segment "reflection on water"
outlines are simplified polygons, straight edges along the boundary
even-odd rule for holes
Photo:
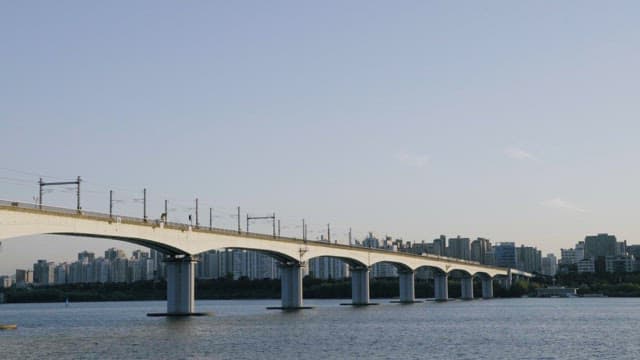
[[[502,299],[439,303],[429,302],[410,305],[390,304],[385,300],[379,300],[380,306],[357,308],[338,306],[343,300],[308,300],[304,303],[315,308],[296,312],[267,311],[266,306],[278,306],[278,300],[252,301],[197,301],[197,311],[213,312],[214,316],[186,318],[150,318],[145,313],[164,311],[165,302],[73,303],[66,307],[62,304],[0,304],[0,323],[18,323],[19,330],[0,332],[0,359],[58,358],[71,359],[117,358],[122,359],[172,358],[255,359],[290,359],[389,358],[420,359],[637,359],[640,351],[640,335],[636,329],[640,319],[640,299]]]

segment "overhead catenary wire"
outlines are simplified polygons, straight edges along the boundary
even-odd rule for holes
[[[109,186],[91,179],[82,179],[83,184],[82,193],[87,195],[92,201],[90,206],[100,211],[99,198],[105,199],[109,188],[116,190],[118,194],[117,199],[113,199],[114,203],[124,205],[122,209],[124,214],[132,212],[137,213],[147,209],[135,209],[131,206],[143,202],[142,195],[145,187],[134,188],[117,186]],[[306,234],[308,239],[317,239],[325,235],[326,222],[307,221],[304,233],[300,233],[299,215],[279,214],[271,225],[273,233],[274,222],[279,225],[276,232],[279,236],[300,237]],[[198,197],[201,208],[210,207],[210,223],[215,227],[233,228],[233,223],[238,217],[235,211],[236,207]],[[175,214],[173,219],[186,221],[186,215],[195,210],[193,203],[195,198],[190,198],[170,196],[158,192],[148,199],[153,204],[151,208],[157,208],[163,199],[169,200],[171,205],[168,210]],[[28,179],[22,176],[42,176],[46,178],[63,180],[70,178],[6,168],[0,168],[0,175],[2,170],[21,175],[21,176],[0,176],[0,183],[16,186],[25,187],[35,186],[37,179]],[[370,230],[358,230],[354,228],[348,231],[349,226],[336,224],[332,220],[331,233],[331,239],[348,244],[349,234],[352,240],[367,237]],[[74,190],[71,188],[63,188],[62,190],[50,189],[44,189],[44,194],[59,193],[58,197]],[[274,212],[251,208],[243,212],[250,215],[255,214],[268,214]],[[256,230],[261,229],[266,232],[267,224],[256,224]],[[107,201],[103,200],[105,205],[102,209],[106,210],[108,206]],[[379,231],[370,231],[379,234],[383,233]]]

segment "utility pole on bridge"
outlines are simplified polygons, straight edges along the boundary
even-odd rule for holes
[[[306,235],[307,231],[306,230],[306,225],[304,217],[302,220],[302,238],[305,242],[306,240]]]
[[[143,190],[143,218],[144,222],[147,222],[147,190],[145,187]]]
[[[195,212],[196,228],[199,228],[199,201],[197,197],[195,200]]]
[[[76,181],[52,182],[44,182],[42,178],[39,179],[39,208],[42,209],[43,203],[43,188],[46,186],[74,185],[78,186],[77,187],[77,210],[81,212],[80,193],[80,188],[81,178],[82,177],[78,176]]]
[[[247,234],[249,231],[249,221],[252,220],[271,219],[272,221],[273,235],[274,239],[276,236],[276,225],[275,227],[276,217],[275,212],[270,216],[266,216],[252,217],[247,214],[246,221],[246,228]]]

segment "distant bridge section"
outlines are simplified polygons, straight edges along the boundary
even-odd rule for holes
[[[258,251],[276,258],[280,263],[282,287],[282,308],[287,309],[303,308],[302,295],[302,269],[310,259],[322,256],[339,258],[349,264],[352,276],[352,305],[369,305],[369,268],[375,264],[383,262],[390,263],[397,267],[399,273],[401,302],[414,302],[414,275],[416,270],[425,267],[434,269],[436,300],[448,300],[447,279],[449,274],[454,271],[462,274],[462,296],[467,299],[473,299],[473,276],[482,279],[483,297],[489,298],[493,296],[492,278],[500,276],[510,280],[512,273],[529,278],[533,275],[516,270],[484,265],[474,262],[432,255],[418,255],[371,248],[351,246],[237,231],[204,227],[195,227],[191,225],[89,212],[27,204],[0,200],[0,240],[10,238],[42,234],[64,235],[113,239],[136,244],[160,251],[166,255],[167,277],[168,315],[194,314],[194,266],[196,255],[210,250],[225,249],[242,249]]]

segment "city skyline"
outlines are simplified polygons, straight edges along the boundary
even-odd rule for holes
[[[141,189],[148,188],[150,217],[157,218],[163,211],[163,200],[169,199],[172,217],[186,223],[196,197],[202,201],[202,222],[208,222],[208,207],[214,207],[216,224],[233,229],[236,205],[255,216],[276,213],[282,220],[283,234],[301,234],[300,222],[305,219],[315,240],[330,223],[334,237],[345,243],[349,227],[360,240],[369,232],[420,242],[441,234],[488,238],[493,242],[513,242],[534,246],[546,253],[573,246],[587,234],[612,233],[632,244],[640,240],[635,216],[640,210],[636,185],[640,179],[637,161],[640,148],[636,140],[640,127],[636,120],[639,46],[635,32],[638,3],[616,7],[590,2],[466,4],[462,7],[447,3],[361,4],[298,4],[294,2],[255,5],[209,3],[185,7],[174,4],[75,4],[72,8],[50,4],[3,4],[0,13],[0,74],[4,83],[0,90],[0,151],[5,154],[0,165],[0,198],[33,203],[39,177],[47,181],[83,178],[83,208],[107,213],[109,190],[115,190],[117,213],[140,216]],[[28,251],[37,248],[45,259],[79,251],[129,245],[46,236],[32,239],[5,239],[0,254],[0,274],[27,262]],[[61,188],[44,194],[45,205],[74,207],[73,189]],[[255,223],[255,230],[268,233],[270,224]]]
[[[130,251],[137,249],[138,245],[111,239],[101,239],[81,237],[71,237],[62,235],[38,235],[5,240],[0,243],[0,257],[5,247],[11,251],[12,247],[39,248],[46,248],[47,252],[54,261],[62,262],[62,258],[68,254],[64,251],[72,248],[76,251],[90,249],[95,252],[100,247],[120,247]],[[199,222],[203,227],[207,227],[210,221],[212,226],[227,229],[236,229],[238,219],[236,209],[227,208],[212,210],[205,207],[210,203],[200,201],[199,209],[200,215],[196,218],[195,198],[189,206],[187,200],[179,200],[169,197],[170,201],[169,212],[171,221],[187,224]],[[351,232],[356,233],[352,227],[339,226],[337,232],[335,224],[331,233],[331,224],[322,224],[315,223],[311,235],[307,234],[307,238],[313,241],[326,241],[328,235],[332,236],[332,242],[347,244]],[[120,188],[117,193],[124,193],[132,196],[127,205],[121,204],[128,201],[112,199],[112,206],[116,209],[113,216],[131,216],[142,218],[142,198],[135,198],[136,194],[129,189]],[[43,204],[72,208],[69,204],[75,204],[77,198],[74,188],[67,187],[58,192],[45,191]],[[290,226],[284,225],[283,236],[288,236],[303,239],[301,224]],[[272,230],[271,219],[268,223],[263,222],[251,223],[252,232],[270,234]],[[25,266],[17,266],[18,260],[14,258],[8,258],[4,263],[0,262],[0,275],[12,269],[25,268]],[[428,238],[420,240],[405,239],[401,236],[391,236],[387,233],[375,235],[403,239],[415,244],[429,242]],[[246,229],[246,218],[251,212],[252,216],[261,212],[255,210],[241,214],[240,227]],[[375,232],[359,230],[359,236],[354,236],[352,240],[357,241],[371,235]],[[546,254],[552,254],[559,258],[562,248],[540,250]],[[88,190],[89,196],[83,195],[83,199],[89,198],[95,200],[95,195],[99,193],[94,186],[93,190]],[[12,178],[15,184],[26,187],[26,181],[18,178]],[[12,173],[26,175],[33,173],[10,169],[3,169]],[[506,240],[493,243],[510,242],[537,247],[537,244],[524,244],[517,241]],[[150,219],[160,219],[160,216],[149,215]],[[276,217],[273,222],[278,221],[278,232],[281,218]],[[87,210],[86,199],[83,203],[83,210]],[[95,202],[90,204],[90,209],[95,209]],[[37,204],[37,197],[33,197],[32,201]],[[477,239],[492,239],[478,236]],[[310,224],[308,220],[306,226],[308,231]],[[58,243],[63,246],[51,246]],[[53,178],[59,181],[63,178]],[[144,191],[138,191],[140,196]],[[456,233],[458,239],[462,236]],[[285,220],[292,221],[292,217]],[[595,232],[599,234],[604,232]]]
[[[552,276],[559,270],[563,273],[571,271],[568,266],[577,266],[577,272],[610,272],[618,271],[631,272],[640,267],[640,245],[629,245],[626,241],[618,242],[615,236],[604,233],[586,236],[584,241],[579,241],[574,248],[562,249],[560,259],[552,253],[544,255],[536,247],[510,242],[493,243],[488,239],[478,237],[473,241],[469,238],[440,236],[429,242],[410,242],[388,236],[380,240],[370,232],[364,240],[353,240],[353,246],[411,253],[419,255],[429,254],[474,261],[480,264],[511,268],[531,273]],[[109,282],[146,280],[164,278],[162,254],[154,250],[145,248],[132,250],[132,256],[128,259],[124,250],[113,247],[104,252],[105,256],[96,258],[94,252],[84,250],[77,255],[77,261],[63,260],[58,262],[40,258],[33,265],[32,274],[37,274],[37,266],[50,264],[51,281],[37,281],[38,275],[32,275],[36,284],[52,284],[55,270],[55,284],[70,282]],[[204,252],[198,255],[196,277],[213,278],[226,277],[229,273],[236,279],[243,277],[254,279],[270,278],[274,279],[279,277],[278,262],[275,258],[255,251],[240,249],[218,249]],[[334,278],[344,278],[349,276],[348,264],[336,258],[326,257],[312,258],[305,267],[304,274],[325,279]],[[144,261],[143,270],[135,270],[136,275],[130,274],[131,270],[127,270],[125,275],[119,270],[118,280],[111,280],[110,270],[103,270],[102,275],[78,275],[81,267],[86,271],[87,261],[108,260],[105,266],[117,259],[133,261],[131,265],[137,268],[140,261]],[[372,266],[371,277],[398,277],[397,268],[390,263],[377,263]],[[15,275],[0,274],[4,278],[25,278],[17,272],[31,271],[28,267],[15,269]],[[81,265],[75,269],[74,281],[67,280],[69,268],[73,268],[76,263]],[[417,276],[426,277],[423,269]],[[65,267],[59,274],[59,266]],[[328,238],[319,240],[328,243]],[[145,261],[152,261],[151,266]],[[218,258],[213,260],[211,254]]]

